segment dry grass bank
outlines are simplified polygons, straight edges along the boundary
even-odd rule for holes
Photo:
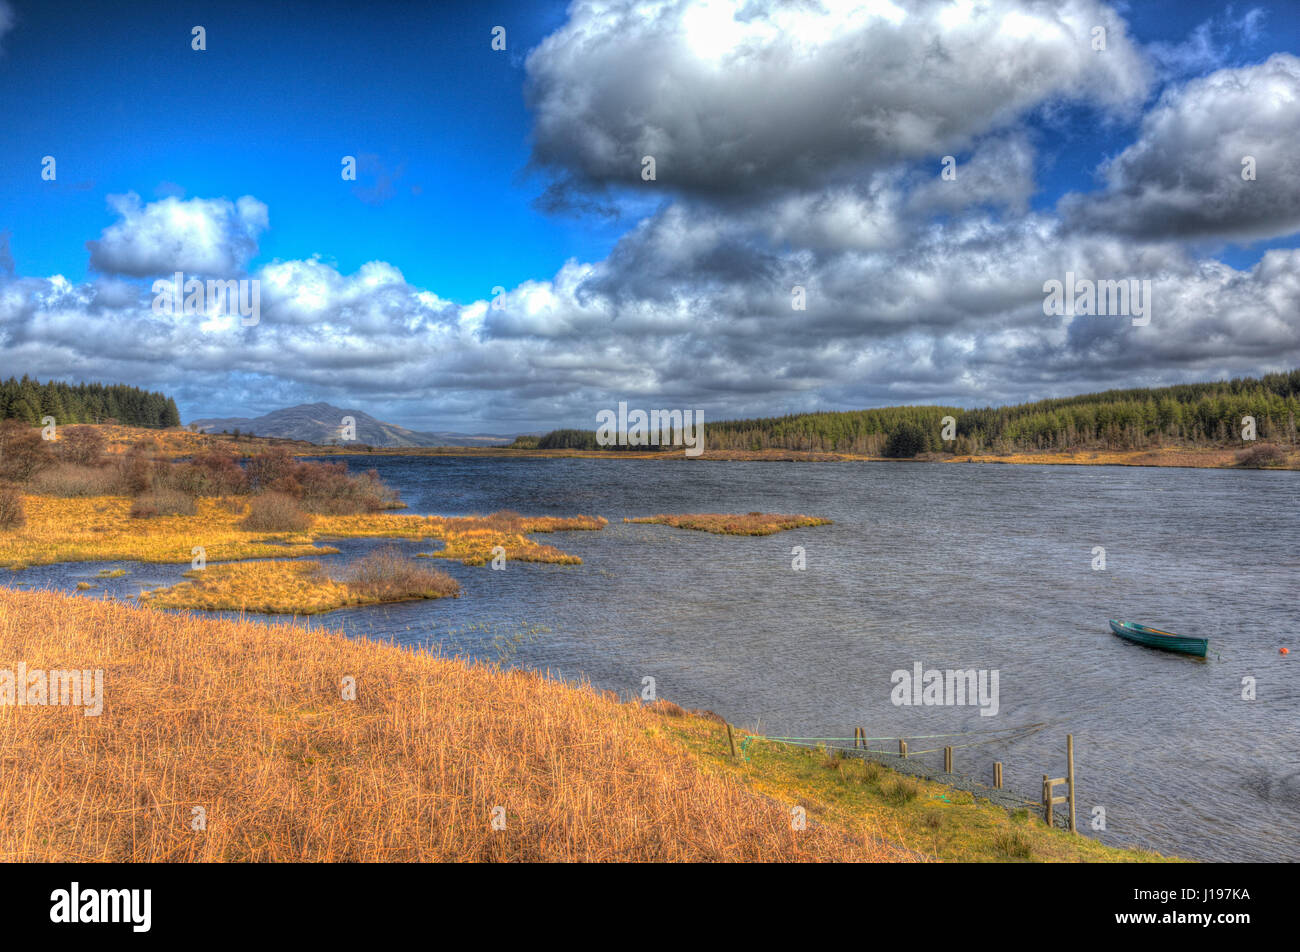
[[[187,581],[139,595],[142,602],[158,608],[285,614],[316,614],[343,608],[420,599],[432,599],[459,595],[459,584],[446,574],[380,550],[348,566],[342,580],[331,579],[318,561],[229,563],[186,572]]]
[[[745,783],[692,757],[669,736],[663,714],[525,673],[499,671],[297,627],[200,619],[106,601],[0,589],[0,659],[34,668],[104,669],[104,713],[94,718],[75,708],[0,706],[5,758],[0,775],[0,860],[212,861],[553,860],[885,860],[902,856],[864,825],[810,819],[806,830],[792,830],[790,803],[752,791]],[[356,679],[356,700],[343,700],[339,686],[347,676]],[[206,810],[206,830],[194,830],[195,806]],[[504,829],[492,828],[495,807],[503,807]]]
[[[451,447],[377,448],[361,446],[318,446],[300,441],[271,438],[190,433],[180,429],[158,430],[134,427],[94,426],[106,436],[110,454],[120,454],[133,445],[152,440],[159,444],[161,455],[174,458],[217,449],[230,451],[245,456],[280,448],[299,456],[373,455],[378,456],[434,456],[443,457],[636,459],[665,461],[793,461],[816,462],[853,461],[888,461],[882,457],[843,452],[778,449],[743,450],[707,448],[700,457],[689,458],[678,452],[611,450],[545,450],[504,447]],[[937,454],[929,461],[1031,464],[1152,466],[1159,467],[1232,468],[1238,465],[1236,458],[1243,446],[1171,446],[1136,450],[1078,449],[1034,451],[999,454],[990,451],[976,456]],[[1275,468],[1300,469],[1300,454],[1291,447],[1288,460]]]
[[[524,517],[512,511],[502,511],[483,517],[438,518],[438,535],[444,542],[444,548],[438,552],[421,553],[427,557],[456,559],[467,565],[482,565],[492,559],[496,546],[504,548],[506,560],[580,565],[582,560],[551,545],[537,542],[526,537],[525,533],[548,533],[558,531],[597,531],[609,524],[603,517]]]
[[[785,515],[768,513],[753,512],[746,514],[725,514],[711,513],[689,514],[661,514],[649,517],[625,518],[624,523],[659,524],[680,528],[720,534],[759,536],[769,535],[790,529],[831,524],[831,520],[803,515]]]
[[[1238,459],[1242,446],[1229,447],[1162,447],[1143,450],[1069,450],[1037,452],[1018,452],[1001,455],[959,456],[944,457],[944,461],[958,463],[991,463],[1053,465],[1110,465],[1152,467],[1216,468],[1236,468],[1241,465]],[[1286,459],[1274,468],[1283,469],[1300,469],[1300,454],[1293,453],[1286,454]]]
[[[137,561],[163,563],[191,562],[196,545],[203,548],[207,562],[314,555],[339,551],[317,543],[321,539],[348,537],[432,538],[444,541],[445,548],[434,556],[460,559],[467,564],[484,564],[497,544],[505,546],[510,559],[580,565],[581,559],[522,535],[567,530],[599,530],[607,520],[585,516],[524,518],[510,512],[484,517],[429,517],[381,512],[352,515],[311,515],[307,528],[297,531],[262,531],[246,528],[249,499],[200,497],[194,501],[195,515],[161,515],[147,519],[131,519],[132,499],[123,496],[59,497],[24,494],[25,525],[0,532],[0,568],[74,561]]]

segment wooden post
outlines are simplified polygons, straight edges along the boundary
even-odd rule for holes
[[[1001,789],[1003,781],[1002,778],[1002,762],[994,762],[994,788]]]
[[[855,749],[859,749],[863,733],[863,729],[860,727],[855,727],[854,746]]]
[[[899,744],[899,752],[901,757],[906,759],[908,755],[908,750],[906,742],[900,739]]]
[[[1074,771],[1074,748],[1072,734],[1067,734],[1067,773],[1069,800],[1069,830],[1077,835],[1075,786]]]
[[[1051,788],[1049,782],[1049,776],[1044,773],[1043,778],[1042,794],[1044,806],[1044,815],[1045,821],[1050,828],[1053,824],[1053,809]]]
[[[731,757],[735,759],[737,755],[733,732],[731,726],[728,722],[726,725]]]
[[[953,750],[952,746],[946,746],[945,751],[944,768],[946,773],[952,773],[953,767]]]

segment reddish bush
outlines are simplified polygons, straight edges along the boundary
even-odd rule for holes
[[[119,467],[102,465],[85,466],[68,463],[61,463],[33,477],[30,484],[32,491],[41,494],[62,497],[83,497],[122,494],[126,492]]]
[[[1237,465],[1249,468],[1258,468],[1285,463],[1288,455],[1283,448],[1275,444],[1264,443],[1249,448],[1237,454],[1236,459]]]
[[[50,449],[50,442],[43,439],[39,430],[17,420],[7,419],[0,422],[0,479],[7,480],[17,483],[26,483],[36,475],[54,464],[55,459]]]
[[[250,457],[246,465],[246,470],[251,483],[256,488],[274,488],[278,481],[291,480],[298,463],[285,448],[276,447]]]
[[[106,444],[106,440],[100,431],[91,425],[67,426],[61,430],[55,446],[56,452],[63,461],[79,466],[91,466],[100,463]]]
[[[396,547],[387,546],[376,550],[348,566],[344,579],[352,589],[367,596],[383,601],[422,597],[431,598],[459,595],[459,584],[450,575],[404,557]]]
[[[269,492],[252,497],[249,504],[248,514],[240,523],[241,528],[252,531],[283,532],[303,531],[311,525],[311,517],[302,511],[293,497],[281,493]]]
[[[397,494],[383,484],[375,469],[357,477],[349,474],[345,463],[297,461],[283,449],[274,449],[249,459],[248,474],[253,486],[295,497],[307,511],[324,514],[341,515],[378,511],[400,505]]]
[[[26,521],[21,493],[15,487],[0,486],[0,531],[15,529],[24,526]]]
[[[159,516],[184,515],[194,515],[196,511],[194,499],[181,492],[170,489],[160,489],[142,494],[136,498],[129,513],[132,518],[151,518]]]
[[[151,489],[158,466],[154,456],[158,447],[154,440],[146,440],[131,445],[124,454],[119,465],[121,482],[129,493],[138,494]]]

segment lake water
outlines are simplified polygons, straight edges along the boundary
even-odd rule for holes
[[[1294,860],[1300,856],[1297,653],[1283,658],[1278,648],[1300,649],[1295,590],[1300,573],[1300,473],[1058,466],[499,459],[368,457],[351,460],[354,469],[376,467],[416,513],[464,514],[510,508],[531,515],[604,515],[606,530],[538,536],[584,559],[582,566],[510,564],[502,571],[438,561],[463,584],[460,598],[330,613],[309,624],[542,670],[634,696],[652,676],[658,695],[773,736],[850,737],[859,725],[872,737],[936,735],[1049,724],[1035,735],[956,750],[956,771],[990,783],[993,761],[1004,762],[1005,786],[1037,801],[1043,774],[1065,775],[1065,734],[1075,735],[1079,823],[1085,829],[1099,806],[1105,810],[1104,840],[1209,860]],[[1000,710],[984,717],[975,706],[895,706],[891,673],[920,663],[926,668],[997,670]],[[832,518],[835,524],[750,539],[621,522],[623,516],[707,512],[795,512]],[[1112,616],[1211,640],[1208,662],[1132,646],[1109,633]],[[122,593],[176,581],[185,567],[115,563],[130,573],[95,590]],[[9,581],[69,589],[104,566],[79,564],[28,569]],[[976,735],[909,742],[912,750],[997,738]],[[337,563],[386,542],[345,540]],[[806,571],[792,570],[793,546],[805,548]],[[1106,570],[1093,570],[1095,545],[1106,548]],[[1255,700],[1242,699],[1246,677],[1255,679]],[[401,542],[410,554],[439,545]]]

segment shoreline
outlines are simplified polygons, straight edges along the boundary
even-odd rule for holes
[[[286,438],[192,433],[183,429],[160,430],[135,427],[95,425],[106,435],[110,454],[124,453],[129,446],[145,441],[155,441],[159,456],[173,460],[222,447],[243,458],[275,448],[300,458],[434,457],[479,459],[580,459],[701,462],[830,462],[897,463],[914,462],[1019,465],[1106,466],[1165,468],[1300,471],[1300,447],[1282,445],[1289,458],[1284,463],[1262,467],[1239,466],[1236,457],[1248,444],[1197,446],[1160,446],[1137,449],[1078,448],[977,454],[930,453],[902,459],[844,452],[774,448],[755,450],[707,449],[699,456],[687,457],[680,451],[544,449],[501,446],[390,447],[321,445]]]
[[[853,759],[777,743],[754,744],[744,759],[729,757],[722,719],[663,701],[647,705],[589,685],[306,626],[199,617],[104,600],[0,588],[0,648],[47,668],[59,657],[76,657],[79,667],[103,671],[102,720],[66,706],[0,707],[0,716],[14,735],[12,776],[2,804],[17,822],[0,829],[0,854],[11,860],[209,861],[918,861],[1162,862],[1171,859],[1148,850],[1113,847],[1051,828],[974,796]],[[194,805],[202,806],[205,826],[195,835]]]
[[[567,458],[616,460],[703,462],[848,462],[892,464],[907,463],[1012,465],[1103,466],[1160,468],[1300,471],[1300,458],[1279,465],[1264,467],[1248,467],[1237,464],[1235,457],[1242,448],[1164,448],[1140,450],[1068,450],[1036,453],[1020,452],[997,455],[966,455],[940,454],[904,459],[833,452],[784,450],[743,451],[739,450],[706,451],[698,457],[688,457],[676,452],[650,452],[437,447],[419,448],[377,448],[369,450],[319,446],[316,450],[294,453],[303,456],[343,456],[361,458],[376,456],[563,459]]]

